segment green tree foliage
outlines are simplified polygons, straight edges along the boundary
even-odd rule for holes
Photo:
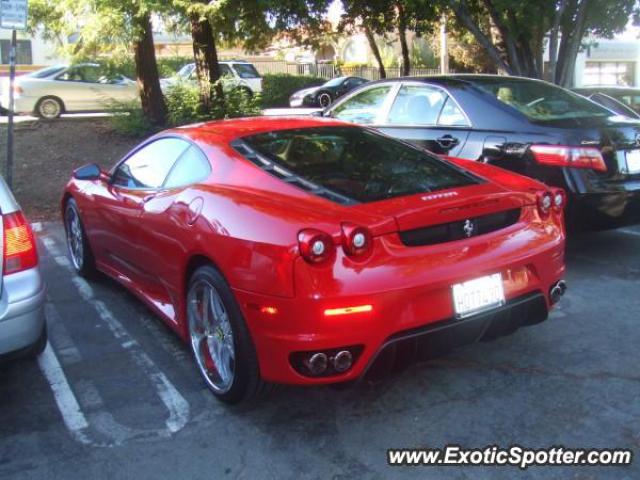
[[[544,76],[543,51],[548,42],[550,54],[548,79],[564,86],[572,86],[576,58],[585,36],[589,34],[600,37],[609,37],[623,30],[631,17],[638,14],[638,0],[444,0],[441,5],[452,14],[459,29],[470,32],[490,57],[498,69],[510,74],[539,78]]]
[[[112,54],[120,51],[133,50],[136,66],[136,76],[139,86],[142,109],[147,120],[153,125],[163,125],[166,121],[166,107],[160,86],[154,46],[151,19],[153,14],[166,11],[167,3],[160,0],[30,0],[30,26],[32,30],[41,29],[47,38],[56,39],[69,56],[76,60],[95,57],[106,52]]]
[[[174,9],[183,13],[185,18],[190,24],[193,41],[197,75],[200,87],[201,107],[206,110],[212,107],[211,103],[214,96],[219,103],[223,100],[223,94],[219,86],[215,93],[212,89],[221,76],[217,65],[217,47],[221,42],[240,43],[250,52],[266,47],[271,39],[278,33],[286,33],[299,40],[312,38],[323,31],[324,23],[322,19],[331,0],[218,0],[214,2],[203,0],[173,0]]]

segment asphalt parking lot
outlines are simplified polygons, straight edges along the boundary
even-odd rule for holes
[[[0,478],[92,479],[203,478],[465,478],[510,479],[515,478],[640,479],[640,459],[629,467],[534,467],[522,472],[514,467],[387,467],[387,448],[441,447],[453,443],[472,448],[490,445],[539,447],[630,448],[640,452],[640,357],[638,325],[640,321],[640,227],[579,236],[570,241],[567,253],[569,291],[547,322],[493,342],[471,346],[439,360],[413,366],[395,378],[346,390],[283,388],[253,406],[229,408],[220,404],[204,389],[187,349],[136,299],[106,277],[88,283],[72,274],[66,258],[61,224],[44,223],[39,231],[41,263],[49,287],[47,309],[51,343],[39,361],[26,360],[0,365]]]

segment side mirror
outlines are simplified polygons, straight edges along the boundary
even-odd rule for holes
[[[311,114],[310,115],[314,117],[323,117],[325,112],[322,110],[318,110],[311,112]]]
[[[97,180],[103,178],[103,172],[97,164],[89,164],[74,170],[73,175],[74,178],[80,180]]]

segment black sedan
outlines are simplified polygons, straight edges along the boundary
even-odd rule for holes
[[[414,143],[436,153],[489,163],[538,179],[550,185],[565,189],[568,195],[567,220],[573,228],[606,229],[640,222],[640,122],[613,115],[610,111],[581,96],[546,82],[515,77],[483,75],[452,75],[420,78],[388,79],[370,83],[349,94],[321,113],[326,116],[372,126],[388,135]]]
[[[620,100],[620,97],[617,99],[607,94],[600,91],[593,91],[590,89],[585,90],[579,89],[574,89],[575,92],[580,94],[606,108],[615,114],[624,116],[633,119],[640,119],[640,115],[637,111],[633,109],[627,104]]]
[[[356,88],[368,82],[368,80],[358,77],[336,77],[319,86],[305,89],[296,92],[290,97],[289,101],[290,107],[321,107],[325,108],[331,105],[335,100]]]
[[[620,86],[590,86],[572,89],[577,93],[589,97],[595,94],[603,94],[625,104],[636,112],[640,114],[640,88]]]

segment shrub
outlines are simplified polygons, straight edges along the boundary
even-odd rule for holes
[[[301,76],[285,74],[267,74],[263,76],[262,108],[279,107],[288,107],[288,101],[290,96],[296,91],[306,88],[320,85],[327,80],[320,77],[305,75]]]
[[[122,135],[133,137],[143,137],[153,131],[153,127],[143,114],[142,109],[139,102],[134,101],[130,102],[114,102],[110,105],[109,110],[112,115],[110,119],[111,126],[114,131]]]
[[[223,87],[223,101],[219,101],[215,95],[216,90],[214,87],[214,96],[210,111],[202,111],[199,100],[199,90],[196,84],[188,82],[177,82],[167,89],[165,95],[168,111],[168,118],[170,125],[177,126],[195,122],[210,120],[261,115],[260,100],[260,95],[252,96],[246,89],[241,87],[234,81],[224,79],[219,81]]]

